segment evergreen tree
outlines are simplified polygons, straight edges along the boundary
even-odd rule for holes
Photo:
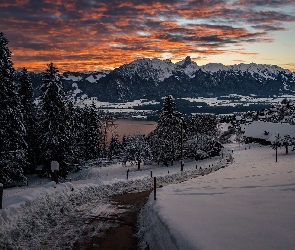
[[[218,127],[218,120],[216,115],[212,114],[196,114],[191,117],[187,122],[187,127],[186,131],[187,135],[191,137],[192,136],[198,134],[207,135],[215,137],[217,136],[219,132]]]
[[[80,163],[80,161],[83,157],[81,156],[83,155],[81,151],[81,139],[79,139],[83,136],[82,132],[84,128],[82,120],[83,120],[83,109],[79,107],[74,105],[73,101],[69,101],[68,106],[69,122],[68,126],[69,126],[68,138],[70,142],[69,147],[69,151],[67,157],[68,161],[72,163],[73,164]]]
[[[222,147],[218,140],[219,133],[218,124],[218,120],[216,116],[212,114],[196,114],[186,121],[186,136],[185,140],[184,149],[186,157],[198,159],[202,159],[210,156],[214,156],[218,155]]]
[[[26,154],[28,161],[28,166],[23,170],[27,173],[33,173],[36,165],[36,140],[37,142],[36,133],[36,107],[34,103],[34,92],[31,80],[29,76],[26,68],[23,68],[20,75],[19,80],[19,95],[21,102],[21,110],[23,115],[24,123],[26,129],[26,133],[25,140],[27,144],[27,149]]]
[[[80,139],[80,142],[81,152],[83,152],[83,157],[86,161],[91,159],[95,159],[98,158],[101,152],[101,148],[100,145],[102,144],[102,140],[101,123],[99,117],[98,111],[94,104],[93,103],[90,107],[86,106],[83,110],[83,124],[82,135]]]
[[[138,171],[140,169],[140,165],[143,160],[150,160],[152,157],[152,153],[149,145],[146,140],[144,136],[140,134],[138,134],[133,137],[129,136],[126,140],[126,144],[124,148],[123,149],[123,162],[132,161],[136,161],[138,167]]]
[[[118,157],[120,155],[121,151],[121,145],[117,137],[116,136],[112,136],[108,149],[108,157],[110,160],[115,157]]]
[[[0,31],[0,142],[0,182],[9,183],[14,180],[25,180],[22,167],[24,166],[26,161],[25,156],[25,148],[26,146],[24,138],[26,133],[21,112],[21,103],[17,91],[17,87],[14,81],[14,71],[13,64],[11,60],[11,52],[8,47],[8,41]]]
[[[43,75],[43,83],[40,87],[39,106],[39,140],[41,152],[41,160],[43,164],[49,167],[51,161],[58,161],[60,165],[60,171],[63,176],[66,176],[68,170],[66,166],[66,157],[70,152],[69,130],[68,99],[64,91],[58,75],[58,69],[51,62]]]
[[[172,96],[167,96],[164,101],[156,129],[149,135],[149,142],[151,146],[154,158],[159,162],[162,161],[166,166],[170,161],[173,165],[173,161],[181,158],[182,133],[184,124],[182,116],[176,109],[176,104]]]

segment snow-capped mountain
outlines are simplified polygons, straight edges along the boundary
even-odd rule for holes
[[[187,56],[185,59],[177,63],[173,63],[169,60],[150,59],[146,58],[137,60],[110,71],[80,73],[76,72],[67,72],[62,74],[60,79],[64,82],[65,89],[71,91],[75,97],[83,95],[90,97],[96,97],[101,101],[127,101],[144,98],[149,99],[157,99],[169,94],[178,97],[218,96],[223,95],[237,94],[263,96],[278,96],[284,94],[295,95],[295,73],[279,67],[275,65],[247,64],[242,64],[227,66],[222,64],[210,63],[203,66],[199,66]],[[41,83],[41,75],[32,73],[31,77],[35,87]]]

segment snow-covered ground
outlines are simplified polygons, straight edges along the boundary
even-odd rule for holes
[[[267,147],[252,146],[251,149],[243,147],[234,149],[234,162],[227,167],[207,175],[176,184],[166,186],[158,190],[156,202],[151,195],[147,204],[140,216],[140,228],[139,235],[142,239],[142,249],[165,249],[199,249],[250,250],[278,249],[291,250],[295,249],[295,154],[293,150],[289,155],[285,155],[285,150],[280,148],[277,163],[275,161],[275,151]]]
[[[138,234],[142,241],[142,249],[149,245],[150,249],[287,249],[294,249],[295,243],[295,173],[294,164],[295,154],[292,150],[289,155],[285,155],[285,149],[279,149],[278,162],[275,164],[275,151],[266,146],[262,147],[255,145],[247,146],[229,145],[226,152],[231,152],[234,148],[234,162],[217,171],[213,169],[227,165],[218,157],[198,162],[185,162],[184,171],[180,173],[180,166],[179,161],[167,168],[161,166],[143,165],[139,172],[136,165],[123,166],[119,164],[115,164],[105,167],[91,166],[70,176],[73,181],[56,185],[48,180],[40,180],[33,177],[29,178],[29,186],[4,190],[3,208],[0,212],[0,249],[72,249],[73,243],[79,239],[88,222],[95,217],[108,217],[121,212],[108,198],[113,195],[129,192],[137,192],[153,188],[153,179],[149,175],[157,176],[157,184],[165,186],[157,190],[157,200],[154,202],[152,194],[140,217],[140,230]],[[104,230],[115,225],[103,220],[92,229],[93,234],[99,234]],[[209,175],[200,176],[200,167],[213,170]],[[130,171],[128,181],[126,177],[128,167]]]
[[[194,177],[200,173],[199,167],[205,168],[222,166],[221,157],[217,157],[198,162],[198,170],[196,170],[196,161],[186,162],[184,168],[185,171],[180,172],[180,166],[179,162],[175,162],[174,166],[165,167],[161,166],[143,165],[139,172],[136,165],[129,165],[125,167],[120,164],[115,164],[105,167],[96,167],[95,163],[90,165],[81,171],[70,175],[71,182],[56,184],[45,179],[40,180],[33,176],[29,177],[29,186],[9,189],[4,189],[3,208],[0,212],[0,249],[72,249],[73,243],[78,240],[87,224],[94,217],[100,216],[108,217],[120,212],[116,208],[108,199],[109,196],[130,192],[137,192],[149,189],[153,187],[153,178],[150,177],[152,172],[153,176],[156,176],[159,184],[166,185],[170,183],[178,183]],[[102,222],[96,226],[93,232],[97,234],[101,232],[105,229],[114,225],[111,223]],[[130,169],[129,173],[127,181],[127,169]]]

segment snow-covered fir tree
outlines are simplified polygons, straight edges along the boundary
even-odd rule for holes
[[[149,145],[146,140],[145,136],[141,135],[142,134],[138,134],[132,137],[130,136],[129,135],[126,139],[125,143],[126,143],[123,149],[123,162],[125,163],[128,161],[134,161],[137,163],[138,169],[139,171],[141,163],[141,162],[145,160],[151,160],[152,158],[152,152]]]
[[[184,147],[184,152],[185,156],[191,158],[195,158],[196,160],[218,155],[222,147],[221,143],[218,140],[219,133],[218,124],[218,119],[216,115],[210,114],[196,114],[189,118],[186,122],[185,140]]]
[[[15,180],[20,180],[24,182],[25,178],[22,167],[26,165],[25,151],[26,145],[24,137],[26,132],[23,122],[23,117],[21,113],[21,103],[17,91],[17,87],[14,81],[14,73],[15,73],[11,59],[11,52],[8,47],[8,41],[0,31],[0,142],[0,182],[9,183]]]
[[[90,106],[85,106],[82,113],[82,121],[83,125],[81,133],[80,142],[80,148],[83,155],[83,159],[86,160],[95,159],[99,157],[101,152],[102,137],[101,126],[101,122],[100,120],[98,111],[93,102]]]
[[[120,142],[117,137],[118,136],[112,136],[109,144],[108,151],[108,157],[111,161],[111,159],[119,157],[122,151],[122,147]]]
[[[198,160],[219,155],[220,152],[223,147],[221,143],[216,139],[218,138],[209,135],[203,134],[195,134],[195,135],[187,139],[184,143],[184,156],[187,158],[193,158],[196,160]]]
[[[74,104],[72,100],[69,100],[67,110],[68,108],[68,114],[69,118],[68,123],[69,129],[68,138],[70,142],[69,147],[69,149],[67,157],[68,162],[72,164],[76,164],[80,163],[81,160],[83,160],[83,154],[81,151],[81,138],[83,135],[84,124],[83,123],[83,108],[80,107],[75,105]]]
[[[201,134],[213,136],[217,136],[219,132],[218,127],[218,119],[216,115],[212,114],[196,114],[192,116],[186,121],[187,126],[186,130],[186,134],[187,136],[197,134]]]
[[[24,168],[25,173],[33,173],[36,165],[36,149],[37,145],[36,128],[36,106],[34,103],[34,92],[31,80],[29,76],[26,68],[22,68],[19,78],[19,86],[18,91],[21,102],[21,109],[26,130],[25,140],[27,144],[27,148],[26,155],[28,160],[28,164],[26,168]]]
[[[58,161],[60,165],[60,171],[63,176],[66,176],[68,170],[66,166],[66,157],[69,153],[70,149],[69,132],[69,122],[68,103],[68,99],[63,89],[63,87],[58,74],[58,69],[51,62],[43,74],[43,83],[39,88],[41,92],[39,98],[39,132],[40,154],[40,160],[44,165],[49,166],[51,161]]]
[[[173,161],[181,158],[182,131],[184,124],[182,114],[176,110],[176,104],[174,98],[171,96],[167,96],[164,101],[161,111],[156,129],[149,135],[149,142],[151,146],[152,151],[155,161],[162,162],[166,165],[170,162],[173,164]]]

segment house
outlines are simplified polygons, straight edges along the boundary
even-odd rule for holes
[[[248,124],[242,124],[241,126],[241,130],[243,134],[243,135],[247,142],[258,142],[264,144],[271,144],[271,143],[276,141],[277,135],[281,136],[279,137],[283,137],[286,135],[290,135],[291,137],[295,137],[295,125],[288,124],[284,123],[276,123],[260,121],[253,121],[252,123]]]

